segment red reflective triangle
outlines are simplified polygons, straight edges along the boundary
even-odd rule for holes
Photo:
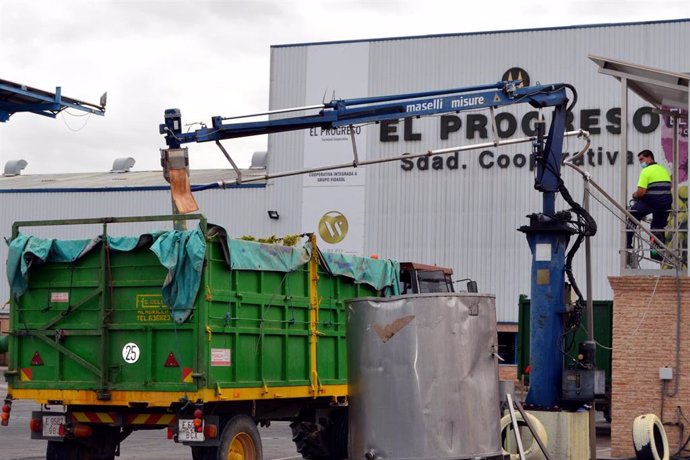
[[[33,356],[31,361],[31,365],[34,366],[40,366],[44,365],[43,361],[38,351],[36,351]]]
[[[172,352],[170,352],[165,363],[165,367],[179,367],[179,364],[174,355]]]

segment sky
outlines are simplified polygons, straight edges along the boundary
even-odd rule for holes
[[[523,1],[357,0],[148,0],[28,1],[0,0],[0,78],[50,91],[60,85],[63,95],[95,103],[106,90],[108,95],[105,117],[62,112],[56,119],[18,112],[0,126],[0,167],[10,160],[23,159],[29,163],[22,174],[48,174],[109,171],[117,157],[134,157],[134,171],[160,170],[159,149],[166,146],[158,130],[166,108],[180,108],[184,123],[203,122],[209,125],[213,115],[231,116],[268,111],[271,45],[436,34],[690,18],[687,0],[573,0]],[[229,168],[228,162],[214,144],[189,144],[191,168]],[[253,152],[266,150],[266,136],[260,136],[223,142],[240,167],[248,167]]]

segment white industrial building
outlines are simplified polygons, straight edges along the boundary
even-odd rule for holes
[[[620,128],[621,86],[615,79],[597,73],[598,67],[587,56],[598,55],[676,72],[690,72],[690,55],[678,47],[690,39],[690,19],[670,21],[586,26],[272,46],[270,107],[274,109],[316,104],[333,95],[341,99],[471,86],[504,80],[509,73],[543,84],[565,82],[574,85],[578,93],[572,126],[590,131],[592,142],[584,167],[618,199],[621,181]],[[399,162],[359,169],[350,182],[316,182],[312,176],[275,181],[269,195],[269,206],[281,212],[281,229],[316,228],[320,217],[332,210],[348,215],[350,240],[345,250],[453,267],[456,278],[473,278],[481,290],[496,293],[499,322],[516,322],[519,293],[530,294],[530,252],[524,235],[515,229],[527,223],[526,215],[542,210],[541,194],[533,189],[533,173],[529,167],[530,144],[460,153],[458,168],[445,162],[443,168]],[[399,122],[394,132],[376,125],[363,127],[356,137],[359,158],[380,158],[493,140],[490,129],[481,129],[489,111],[477,114],[458,114],[461,127],[444,138],[442,117],[415,118],[407,129]],[[269,141],[269,170],[275,171],[352,161],[352,149],[348,133],[323,133],[310,131],[273,135]],[[591,208],[600,228],[592,243],[595,256],[593,292],[596,299],[611,299],[607,276],[619,273],[620,221],[595,201]],[[628,150],[636,153],[645,147],[654,150],[660,163],[668,165],[662,149],[662,133],[667,130],[664,120],[632,93],[628,101]],[[511,113],[516,123],[514,136],[525,136],[523,121],[529,118],[532,107],[521,105],[496,111]],[[565,167],[562,176],[573,197],[583,199],[582,179]],[[639,169],[635,156],[628,168],[629,195],[635,185]],[[583,148],[583,141],[569,137],[563,149],[571,155]],[[581,288],[584,284],[583,250],[575,264]],[[512,131],[509,120],[500,127],[506,135]],[[681,162],[687,170],[687,149]],[[687,172],[680,174],[681,181],[687,181]]]
[[[478,282],[480,291],[496,293],[499,323],[516,323],[518,295],[530,293],[530,252],[524,235],[515,229],[528,223],[525,215],[541,210],[541,194],[533,189],[533,173],[529,166],[530,144],[512,146],[486,148],[445,157],[442,163],[407,161],[271,180],[258,185],[200,191],[195,196],[208,220],[226,227],[231,235],[280,235],[318,230],[322,216],[338,213],[347,219],[347,231],[340,231],[341,242],[321,242],[324,249],[453,267],[456,279],[470,278]],[[590,131],[592,142],[584,167],[617,198],[621,184],[620,126],[621,88],[614,79],[599,74],[589,55],[604,56],[676,72],[690,72],[690,55],[681,48],[690,41],[690,19],[638,23],[597,25],[321,43],[278,45],[271,48],[270,109],[313,105],[334,98],[344,99],[474,86],[517,77],[536,83],[571,83],[579,92],[571,127]],[[0,178],[1,235],[8,237],[13,220],[165,214],[170,211],[170,197],[160,172],[131,172],[37,176],[23,175]],[[486,112],[459,113],[455,118],[428,117],[395,124],[362,126],[354,131],[359,159],[383,158],[493,140]],[[348,130],[325,132],[314,129],[269,135],[266,171],[272,173],[352,161],[352,144]],[[607,276],[619,273],[620,221],[595,201],[591,210],[600,227],[591,251],[595,255],[593,292],[596,299],[611,299]],[[661,139],[668,129],[664,119],[631,94],[629,101],[628,149],[633,152],[650,147],[666,165]],[[501,110],[500,138],[530,135],[533,108],[523,104]],[[192,171],[192,184],[199,185],[235,177],[231,171]],[[574,198],[582,199],[582,180],[566,168],[562,177]],[[572,155],[584,146],[581,139],[568,138],[563,149]],[[580,286],[584,286],[583,250],[575,264]],[[628,165],[628,184],[637,181],[637,162]],[[680,180],[687,182],[687,149],[682,160]],[[3,282],[0,294],[5,301],[9,295]],[[268,218],[267,210],[277,211],[279,219]],[[192,170],[195,146],[189,145]],[[94,236],[74,233],[73,237]],[[6,257],[4,244],[0,256]]]

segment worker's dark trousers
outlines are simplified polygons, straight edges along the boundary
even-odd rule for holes
[[[672,204],[672,197],[669,193],[664,195],[645,195],[642,200],[639,200],[631,207],[630,212],[636,219],[640,221],[650,214],[652,214],[651,230],[656,240],[665,243],[664,229],[666,226],[668,217]],[[628,220],[627,227],[627,248],[632,248],[633,230],[636,228],[632,221]]]

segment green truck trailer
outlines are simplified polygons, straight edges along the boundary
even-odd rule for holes
[[[605,396],[595,400],[597,410],[602,411],[606,419],[610,421],[612,348],[612,330],[613,302],[608,300],[594,300],[593,304],[594,318],[594,338],[597,344],[596,353],[596,367],[605,371]],[[518,379],[528,385],[529,381],[530,349],[530,299],[523,295],[519,300],[518,345],[517,367]],[[569,339],[563,352],[569,356],[564,358],[564,362],[568,365],[572,365],[576,357],[579,344],[587,340],[587,331],[585,327],[588,312],[584,311],[581,320],[581,325]]]
[[[19,222],[13,228],[8,269],[12,293],[9,341],[8,391],[3,408],[3,424],[8,424],[14,399],[30,399],[42,404],[42,410],[33,413],[30,427],[33,438],[48,439],[47,458],[78,458],[113,459],[126,436],[139,429],[167,429],[169,438],[191,447],[193,459],[262,459],[258,425],[277,420],[290,420],[297,449],[307,458],[346,458],[348,377],[346,346],[346,303],[347,299],[395,294],[404,289],[452,290],[449,270],[405,264],[401,267],[394,261],[321,253],[312,234],[303,247],[290,247],[229,239],[222,228],[206,224],[201,216],[187,216],[200,221],[197,230],[153,232],[135,237],[109,237],[113,224],[174,219],[169,217],[91,219],[70,221]],[[103,231],[92,240],[60,241],[26,236],[19,230],[34,226],[99,224]]]

